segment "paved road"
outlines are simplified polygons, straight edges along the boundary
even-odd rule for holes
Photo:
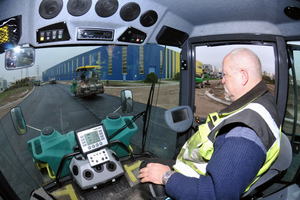
[[[60,84],[50,84],[38,87],[19,105],[22,109],[25,118],[28,125],[41,129],[50,126],[62,133],[66,133],[89,125],[98,123],[110,113],[119,107],[121,98],[104,94],[99,95],[92,98],[79,98],[72,95],[69,90],[69,86]],[[33,164],[31,156],[27,149],[27,141],[32,138],[39,136],[39,132],[28,128],[28,133],[21,136],[16,134],[11,121],[10,115],[6,114],[0,121],[0,146],[2,147],[0,153],[0,169],[11,183],[13,183],[13,187],[25,200],[32,190],[42,184],[42,178],[40,174]],[[147,144],[149,149],[153,152],[166,157],[173,153],[175,148],[170,139],[174,140],[176,137],[174,133],[170,133],[165,127],[163,116],[163,109],[153,107],[151,121],[148,133],[148,140]],[[131,139],[135,146],[140,146],[142,137],[142,128],[143,124],[141,119],[136,121],[140,131]],[[145,110],[146,105],[135,102],[133,115]]]

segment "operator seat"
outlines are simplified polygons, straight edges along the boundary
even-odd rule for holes
[[[254,199],[260,196],[259,195],[258,193],[262,191],[264,187],[263,186],[270,182],[273,178],[287,170],[290,165],[292,161],[292,150],[290,142],[287,136],[283,133],[282,133],[281,137],[280,146],[280,150],[278,158],[276,160],[267,172],[260,177],[258,181],[251,186],[249,190],[242,195],[242,199],[244,200],[249,199]]]

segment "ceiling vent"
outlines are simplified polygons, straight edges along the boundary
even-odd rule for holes
[[[47,19],[51,19],[55,17],[59,14],[61,10],[63,5],[63,1],[61,0],[43,0],[40,5],[39,8],[39,13],[42,18]]]
[[[93,0],[69,0],[67,5],[67,9],[69,13],[73,16],[81,16],[88,12],[91,7],[92,1]]]
[[[96,2],[95,10],[98,16],[103,17],[109,17],[116,13],[117,10],[119,5],[118,2],[118,0],[98,0],[97,4]]]
[[[120,13],[121,18],[125,21],[132,21],[136,19],[139,15],[141,10],[140,11],[140,7],[137,3],[131,2],[126,4],[121,8]]]
[[[143,14],[142,15],[140,18],[140,23],[145,27],[149,27],[155,24],[158,18],[158,17],[157,13],[153,10],[148,10],[150,11],[147,11]]]

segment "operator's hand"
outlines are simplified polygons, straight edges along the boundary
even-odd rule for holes
[[[157,163],[148,163],[146,167],[142,168],[139,172],[139,176],[138,176],[141,180],[142,183],[147,182],[151,182],[155,184],[163,184],[162,182],[162,178],[165,172],[169,171],[171,170],[169,166],[164,165]]]

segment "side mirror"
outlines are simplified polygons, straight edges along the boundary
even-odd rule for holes
[[[130,90],[122,90],[121,93],[121,104],[122,112],[125,113],[129,113],[133,111],[133,98],[132,91]]]
[[[27,131],[27,127],[26,122],[23,116],[22,111],[20,107],[14,107],[16,108],[12,108],[10,112],[11,117],[13,122],[14,127],[18,134],[21,135],[25,134]]]
[[[25,68],[33,66],[35,59],[35,51],[33,48],[29,47],[24,47],[18,46],[16,47],[5,51],[5,68],[8,70],[13,70]]]

